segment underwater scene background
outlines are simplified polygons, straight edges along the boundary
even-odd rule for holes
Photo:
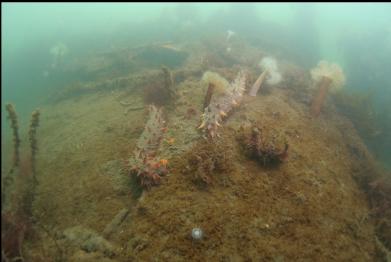
[[[2,3],[2,149],[2,261],[391,261],[391,79],[391,3],[52,3]]]

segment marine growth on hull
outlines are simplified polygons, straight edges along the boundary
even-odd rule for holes
[[[331,61],[321,61],[310,70],[301,67],[280,53],[256,45],[239,32],[229,30],[211,34],[198,39],[184,37],[169,41],[150,41],[143,44],[111,49],[106,52],[91,51],[86,55],[65,59],[72,49],[60,43],[51,49],[54,68],[66,76],[77,74],[80,78],[69,82],[51,94],[47,103],[32,113],[27,133],[21,127],[16,106],[10,103],[4,106],[7,114],[7,144],[2,171],[2,261],[346,261],[390,261],[391,239],[391,183],[389,173],[378,166],[359,134],[356,122],[338,111],[349,107],[351,116],[359,107],[340,93],[347,77],[342,67]]]

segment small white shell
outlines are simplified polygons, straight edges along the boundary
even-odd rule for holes
[[[193,240],[201,240],[203,237],[203,232],[201,228],[193,228],[192,231],[191,235],[192,235]]]

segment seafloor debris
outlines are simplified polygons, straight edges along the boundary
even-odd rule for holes
[[[239,137],[239,141],[242,145],[245,150],[248,157],[255,160],[263,166],[268,167],[273,167],[277,166],[283,162],[287,158],[288,154],[288,146],[287,142],[280,138],[277,132],[274,132],[274,130],[268,130],[268,132],[264,129],[259,128],[255,126],[251,126],[249,130],[244,130],[244,128],[241,129],[242,132]]]
[[[167,163],[164,159],[160,160],[156,157],[156,154],[161,142],[163,134],[166,129],[164,126],[165,122],[163,119],[161,108],[157,108],[151,104],[150,109],[149,119],[142,134],[139,139],[134,153],[134,157],[129,160],[130,174],[137,177],[139,184],[143,187],[147,189],[154,185],[160,184],[161,175],[168,174]]]
[[[204,113],[202,115],[202,122],[198,128],[208,132],[208,136],[213,138],[217,135],[217,131],[218,127],[220,127],[223,120],[233,109],[239,105],[243,97],[243,93],[245,90],[246,76],[244,72],[240,71],[237,76],[234,82],[230,84],[224,86],[225,90],[220,95],[216,94],[213,96],[208,106],[204,109]]]

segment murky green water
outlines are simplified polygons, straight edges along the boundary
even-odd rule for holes
[[[38,261],[47,255],[51,260],[69,261],[151,261],[144,249],[153,249],[171,242],[179,245],[178,249],[161,252],[161,260],[184,261],[205,258],[227,261],[232,248],[242,249],[232,234],[214,226],[222,222],[212,217],[209,226],[190,205],[198,206],[205,218],[215,198],[217,215],[225,198],[232,200],[233,214],[243,215],[240,206],[253,201],[259,203],[255,194],[264,194],[266,206],[270,208],[280,196],[270,197],[276,191],[287,202],[292,193],[296,202],[288,207],[282,202],[275,204],[280,208],[287,208],[287,215],[279,214],[278,218],[255,217],[251,225],[256,229],[237,237],[254,241],[268,236],[269,243],[287,236],[277,230],[292,222],[293,210],[309,211],[302,206],[296,207],[297,202],[318,205],[314,196],[316,189],[319,198],[335,193],[360,202],[343,202],[338,208],[355,207],[360,220],[340,230],[360,239],[379,238],[387,249],[391,247],[388,239],[378,232],[390,232],[390,191],[391,145],[391,3],[324,3],[318,4],[296,3],[195,3],[187,4],[165,3],[99,3],[91,4],[3,3],[2,8],[2,153],[2,195],[8,199],[23,198],[23,212],[11,204],[19,201],[7,200],[7,208],[2,209],[2,219],[13,236],[26,235],[24,245],[5,234],[3,253],[13,249],[8,258],[22,254],[15,251],[21,245],[29,257]],[[146,205],[131,198],[134,189],[139,197],[143,191],[129,186],[129,193],[116,183],[112,190],[104,187],[108,182],[95,176],[99,173],[119,174],[123,168],[119,162],[132,156],[136,159],[134,164],[137,176],[149,175],[153,178],[141,180],[141,186],[162,184],[157,188],[172,193],[178,174],[193,173],[186,178],[194,183],[214,184],[231,189],[211,189],[208,196],[197,195],[205,189],[178,186],[178,199],[170,201],[183,206],[183,215],[174,212],[181,227],[199,221],[193,228],[205,227],[205,241],[186,242],[182,232],[171,235],[165,231],[173,227],[160,225],[148,231],[148,225],[158,224],[148,212],[164,216],[170,209],[162,204],[159,210],[150,199],[161,200],[160,191],[153,191]],[[263,166],[270,162],[283,165],[283,171],[269,171],[276,177],[261,181],[253,180],[254,188],[237,186],[248,183],[236,179],[238,174],[268,173]],[[247,257],[238,251],[232,261],[256,260],[259,256],[267,260],[291,261],[300,257],[288,252],[281,255],[257,246],[263,255],[255,252]],[[222,144],[189,147],[198,139],[221,139],[227,145],[225,158],[237,164],[230,168],[221,168],[221,161],[214,160]],[[78,242],[85,234],[91,237],[89,244],[79,243],[83,254],[56,247],[62,241]],[[244,161],[239,146],[244,140],[254,159],[260,156],[265,164],[258,167]],[[16,128],[21,136],[20,163],[15,168],[15,137],[13,133]],[[225,238],[231,240],[226,246],[217,244],[215,251],[224,255],[218,257],[201,251]],[[121,229],[130,242],[123,241],[119,232],[115,239],[109,237],[124,220],[129,229]],[[149,103],[165,109],[151,109],[160,121],[147,123]],[[84,197],[93,196],[89,201],[102,201],[106,211],[89,207]],[[83,210],[93,229],[70,228],[87,221],[76,210]],[[321,178],[303,183],[296,176],[316,174]],[[368,261],[378,258],[370,246],[364,246]],[[238,136],[250,123],[253,129],[248,138]],[[157,243],[148,238],[155,229],[162,242]],[[358,199],[355,184],[369,196]],[[226,180],[208,175],[218,172],[228,174]],[[108,241],[121,246],[122,251],[114,252]],[[313,223],[333,225],[326,217]],[[174,174],[165,181],[172,160]],[[329,85],[321,87],[323,77],[331,79]],[[364,217],[367,208],[375,223]],[[270,137],[270,144],[261,143],[263,136]],[[137,213],[150,218],[137,221]],[[235,230],[235,223],[227,222],[227,228]],[[80,186],[80,196],[70,186]],[[376,164],[381,171],[381,177],[373,170]],[[323,259],[336,259],[329,252]],[[271,124],[266,132],[260,125]],[[125,219],[129,212],[134,224]],[[286,179],[285,174],[290,174],[291,186]],[[242,226],[247,223],[240,219],[236,222]],[[32,174],[24,180],[20,174]],[[126,194],[132,199],[130,204],[126,202]],[[7,118],[12,110],[17,116]],[[56,169],[61,182],[56,183]],[[138,229],[130,229],[130,225],[139,225]],[[275,186],[286,183],[285,189]],[[250,210],[262,207],[249,205]],[[80,223],[71,224],[73,217]],[[9,219],[18,221],[10,226]],[[325,244],[326,251],[334,248]],[[315,208],[314,214],[323,213]],[[306,258],[314,259],[311,252]],[[95,252],[105,254],[94,257]]]

